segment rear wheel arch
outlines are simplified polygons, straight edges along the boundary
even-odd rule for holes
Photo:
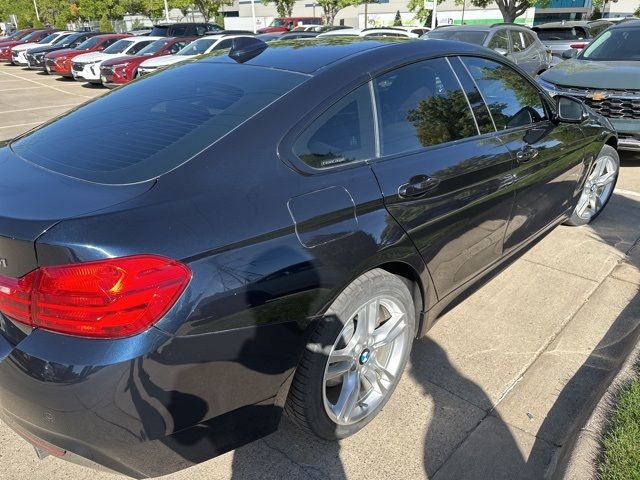
[[[416,319],[418,322],[416,333],[420,334],[422,325],[421,325],[423,313],[427,304],[427,291],[418,272],[409,264],[402,262],[389,262],[373,267],[384,270],[401,278],[407,285],[412,295],[415,307]]]

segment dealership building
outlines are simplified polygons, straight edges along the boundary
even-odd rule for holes
[[[359,28],[378,26],[389,26],[393,24],[397,12],[399,11],[404,25],[417,25],[421,23],[407,7],[408,0],[379,0],[374,3],[367,4],[365,13],[365,5],[344,8],[338,12],[334,23]],[[531,7],[521,16],[516,19],[516,23],[530,26],[553,21],[587,19],[593,9],[591,0],[552,0],[546,7]],[[233,5],[223,6],[221,12],[225,19],[225,28],[230,29],[253,29],[253,18],[255,18],[257,29],[266,26],[277,16],[275,5],[271,3],[264,5],[261,0],[236,0]],[[464,5],[457,4],[455,0],[446,0],[437,5],[437,16],[438,24],[490,24],[503,22],[502,16],[496,4],[491,4],[486,8],[475,7],[467,1]],[[603,12],[605,17],[617,17],[631,15],[638,7],[638,0],[607,1]],[[293,16],[302,17],[321,17],[323,13],[322,7],[313,0],[299,0],[294,4]],[[185,17],[179,9],[173,9],[170,15],[171,21],[198,21],[202,19],[200,15],[194,12],[190,13]]]

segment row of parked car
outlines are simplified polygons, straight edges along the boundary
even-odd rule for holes
[[[399,27],[356,29],[342,26],[298,25],[287,31],[272,31],[256,35],[251,32],[226,30],[214,24],[190,24],[160,25],[140,35],[26,29],[0,40],[0,60],[77,80],[110,87],[124,84],[140,76],[199,55],[230,48],[235,38],[256,37],[265,42],[335,37],[392,37],[410,39],[438,39],[455,40],[487,47],[507,57],[531,75],[536,76],[543,87],[553,95],[560,92],[578,97],[598,112],[611,119],[621,136],[620,147],[640,151],[640,70],[640,19],[625,19],[617,24],[607,20],[563,22],[550,23],[530,28],[514,24],[442,26],[432,30],[425,27]]]

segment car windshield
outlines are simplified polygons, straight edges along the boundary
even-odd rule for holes
[[[52,43],[54,39],[58,38],[59,34],[58,33],[54,33],[46,36],[37,43],[43,44],[47,44]]]
[[[40,32],[36,31],[34,31],[24,36],[21,40],[25,41],[25,43],[30,40],[37,36]]]
[[[169,25],[155,25],[151,31],[149,36],[166,36],[169,29]]]
[[[80,44],[75,48],[78,50],[86,50],[90,49],[99,44],[102,40],[101,38],[97,37],[93,37],[86,40]]]
[[[5,36],[4,40],[12,39],[17,37],[22,33],[21,31],[17,31]]]
[[[62,34],[51,43],[54,45],[59,45],[63,43],[71,34]]]
[[[614,28],[616,29],[607,30],[597,37],[581,54],[579,58],[598,61],[636,61],[640,60],[640,28]]]
[[[57,46],[65,47],[69,46],[75,42],[85,34],[81,33],[77,33],[79,34],[71,34],[67,36],[63,36],[63,37],[60,42],[56,42]]]
[[[114,54],[123,52],[136,42],[129,40],[124,40],[124,39],[116,42],[112,45],[104,50],[104,53],[109,54]]]
[[[146,56],[147,55],[152,55],[158,52],[165,46],[170,42],[167,40],[161,39],[155,41],[148,45],[138,52],[138,55]]]
[[[558,28],[532,28],[537,34],[540,40],[544,41],[547,40],[578,40],[587,38],[586,31],[580,27],[562,27]]]
[[[281,19],[275,19],[268,25],[271,27],[279,27],[285,25],[285,20],[280,18]]]
[[[296,73],[254,66],[205,62],[197,62],[166,70],[160,75],[154,75],[95,100],[12,142],[11,149],[26,161],[61,174],[103,184],[124,184],[142,182],[159,176],[179,166],[230,132],[264,108],[306,80],[307,76]]]
[[[426,34],[424,38],[455,40],[478,45],[483,45],[484,42],[487,36],[487,32],[479,31],[444,29],[432,31]]]
[[[200,39],[192,42],[176,53],[176,55],[184,55],[186,56],[202,54],[218,40],[216,39]]]

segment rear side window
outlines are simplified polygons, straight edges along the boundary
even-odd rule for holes
[[[302,161],[315,168],[327,168],[335,166],[369,159],[375,156],[375,143],[370,91],[368,84],[359,88],[336,103],[313,122],[299,137],[294,144],[293,151]]]
[[[522,51],[526,49],[525,41],[522,32],[511,30],[510,29],[510,33],[513,51],[515,53]]]
[[[424,61],[400,68],[374,79],[379,123],[381,150],[381,155],[389,155],[418,150],[430,146],[478,135],[478,131],[468,101],[446,59],[442,58]]]
[[[494,122],[498,131],[512,128],[521,127],[545,120],[547,117],[539,90],[515,70],[505,65],[487,59],[472,57],[464,57],[463,61],[474,80],[491,113]]]
[[[26,160],[55,172],[93,182],[108,184],[122,184],[139,182],[154,178],[175,168],[218,140],[262,109],[304,81],[307,77],[295,73],[245,65],[223,64],[198,62],[167,70],[161,75],[152,75],[125,88],[116,90],[52,122],[13,142],[11,146],[14,152]]]
[[[488,45],[487,44],[488,48],[496,50],[497,49],[503,50],[507,52],[509,51],[509,45],[508,34],[507,30],[498,30],[491,39]]]
[[[137,54],[139,52],[149,45],[154,42],[151,40],[148,41],[140,42],[134,45],[127,53],[131,55]]]

